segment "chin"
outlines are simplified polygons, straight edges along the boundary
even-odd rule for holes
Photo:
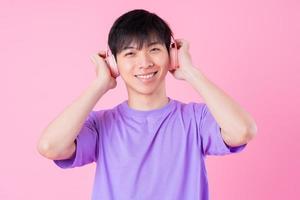
[[[147,88],[143,87],[145,88],[140,87],[138,88],[134,87],[136,88],[131,88],[132,93],[138,94],[141,95],[151,95],[158,91],[157,89],[159,88],[155,87],[149,87]]]
[[[132,94],[143,95],[151,95],[155,93],[159,92],[161,86],[160,86],[162,83],[158,84],[155,84],[146,86],[142,85],[137,86],[136,84],[132,86],[131,84],[131,86],[127,85],[127,90],[130,91],[128,92]]]

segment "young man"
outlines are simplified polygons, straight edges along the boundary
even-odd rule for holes
[[[166,22],[155,14],[144,10],[133,10],[119,17],[115,22],[109,33],[109,46],[116,59],[119,72],[127,87],[128,99],[111,109],[92,111],[93,107],[106,92],[116,87],[116,79],[112,75],[104,58],[104,52],[93,56],[92,59],[96,66],[97,77],[83,94],[62,112],[45,130],[39,141],[38,150],[45,157],[54,160],[55,164],[62,168],[71,168],[97,162],[92,199],[119,199],[123,200],[166,199],[200,199],[205,200],[209,198],[208,185],[205,164],[205,155],[223,155],[241,151],[256,133],[256,124],[250,115],[226,94],[209,80],[205,76],[200,70],[193,65],[189,53],[189,44],[184,40],[176,40],[178,47],[178,59],[179,67],[175,70],[170,70],[170,59],[169,55],[172,32]],[[190,103],[186,104],[166,96],[165,77],[169,71],[177,79],[187,81],[203,98],[205,103]]]

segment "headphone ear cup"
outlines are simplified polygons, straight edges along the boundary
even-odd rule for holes
[[[174,70],[177,69],[179,64],[178,63],[178,51],[176,47],[176,45],[172,44],[170,50],[170,70]]]
[[[116,61],[114,55],[110,55],[106,57],[106,61],[110,70],[111,74],[114,78],[118,77],[120,75],[119,72]]]

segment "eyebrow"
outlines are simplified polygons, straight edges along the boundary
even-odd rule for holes
[[[123,51],[129,49],[134,49],[137,47],[131,46],[126,46],[120,51]],[[161,42],[155,41],[152,42],[147,45],[149,47],[157,44],[161,44]]]

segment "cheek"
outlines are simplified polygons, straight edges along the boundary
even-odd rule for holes
[[[133,74],[134,73],[132,68],[131,65],[127,64],[129,63],[124,63],[120,62],[119,64],[118,62],[118,68],[120,75],[121,76],[123,80],[127,82],[128,81],[134,77]]]
[[[157,64],[158,62],[161,66],[165,66],[168,65],[169,61],[169,55],[166,51],[165,53],[161,54],[162,55],[156,58]]]
[[[119,72],[124,74],[128,72],[130,69],[130,64],[129,66],[128,62],[124,62],[120,61],[119,63],[118,61],[118,66]]]
[[[161,57],[161,58],[157,60],[156,64],[160,67],[162,68],[166,68],[169,62],[169,59],[164,57]]]

